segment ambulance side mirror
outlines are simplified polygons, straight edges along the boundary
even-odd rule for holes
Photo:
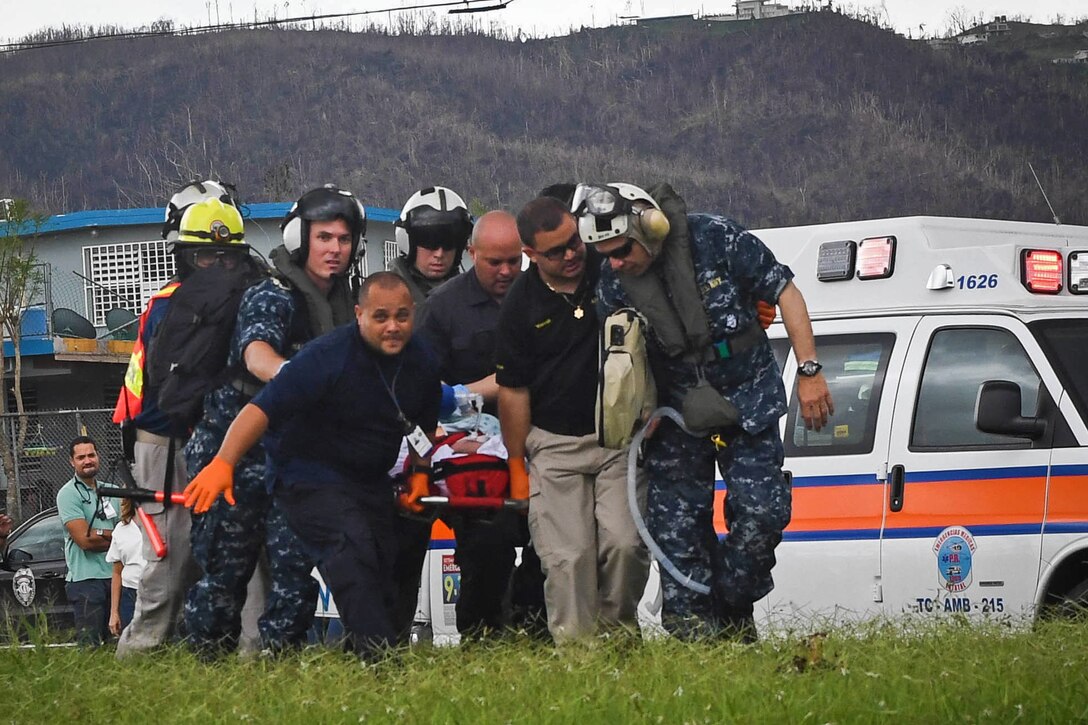
[[[976,402],[975,419],[978,430],[988,433],[1026,438],[1034,440],[1043,437],[1046,427],[1046,420],[1036,417],[1025,417],[1021,415],[1022,394],[1019,385],[1011,381],[999,380],[991,380],[981,384]]]

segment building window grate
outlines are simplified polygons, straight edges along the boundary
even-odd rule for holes
[[[384,268],[388,271],[391,267],[392,263],[396,260],[399,255],[399,250],[397,242],[385,240],[383,244],[383,252]]]
[[[175,273],[175,260],[164,241],[147,241],[91,246],[83,247],[84,275],[94,282],[84,282],[84,292],[89,316],[95,326],[106,326],[106,313],[111,309],[120,307],[138,315],[146,306],[152,295],[164,286]]]
[[[33,412],[39,410],[39,404],[36,386],[30,385],[24,380],[21,387],[24,411],[29,412]],[[11,413],[15,413],[17,410],[14,388],[14,382],[9,380],[5,385],[6,407],[3,412]]]

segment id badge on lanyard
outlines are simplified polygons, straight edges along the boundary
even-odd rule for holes
[[[430,452],[432,445],[429,439],[422,429],[418,425],[412,426],[409,422],[406,426],[410,428],[406,434],[407,441],[413,450],[422,458],[426,458]]]

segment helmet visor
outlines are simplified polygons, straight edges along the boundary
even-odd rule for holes
[[[429,250],[436,250],[441,249],[449,251],[455,251],[465,246],[465,239],[457,227],[448,225],[430,226],[414,228],[410,234],[410,240],[415,246]]]
[[[409,212],[405,226],[408,230],[410,242],[416,246],[431,250],[441,249],[455,250],[463,248],[471,231],[463,210],[439,210],[424,205]]]

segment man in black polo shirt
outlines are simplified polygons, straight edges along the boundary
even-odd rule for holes
[[[500,418],[504,440],[509,453],[512,482],[526,476],[524,457],[528,455],[531,494],[528,518],[531,535],[546,576],[545,595],[550,633],[558,642],[593,635],[598,623],[636,625],[636,608],[648,577],[648,555],[638,536],[628,508],[626,493],[626,452],[598,447],[594,428],[599,336],[595,294],[601,261],[588,253],[577,232],[577,222],[560,200],[543,196],[528,203],[517,216],[518,231],[533,265],[513,285],[501,309],[496,360]]]
[[[515,218],[505,211],[491,211],[479,218],[474,226],[468,248],[474,266],[436,289],[427,300],[420,317],[420,331],[430,341],[439,361],[442,380],[447,384],[467,386],[472,392],[483,396],[486,412],[495,413],[498,389],[495,379],[495,340],[501,305],[510,287],[521,271],[522,251]],[[476,515],[449,511],[442,517],[454,530],[457,540],[456,561],[461,570],[461,590],[456,606],[458,631],[464,636],[477,636],[503,629],[507,623],[503,610],[503,603],[514,565],[516,544],[527,544],[528,532],[524,517],[510,513]],[[519,579],[531,579],[534,566],[539,581],[539,562],[529,549],[523,551],[523,572],[519,572]],[[465,440],[457,445],[468,444],[474,448],[460,452],[473,452],[479,443]],[[527,594],[518,590],[515,599]]]

